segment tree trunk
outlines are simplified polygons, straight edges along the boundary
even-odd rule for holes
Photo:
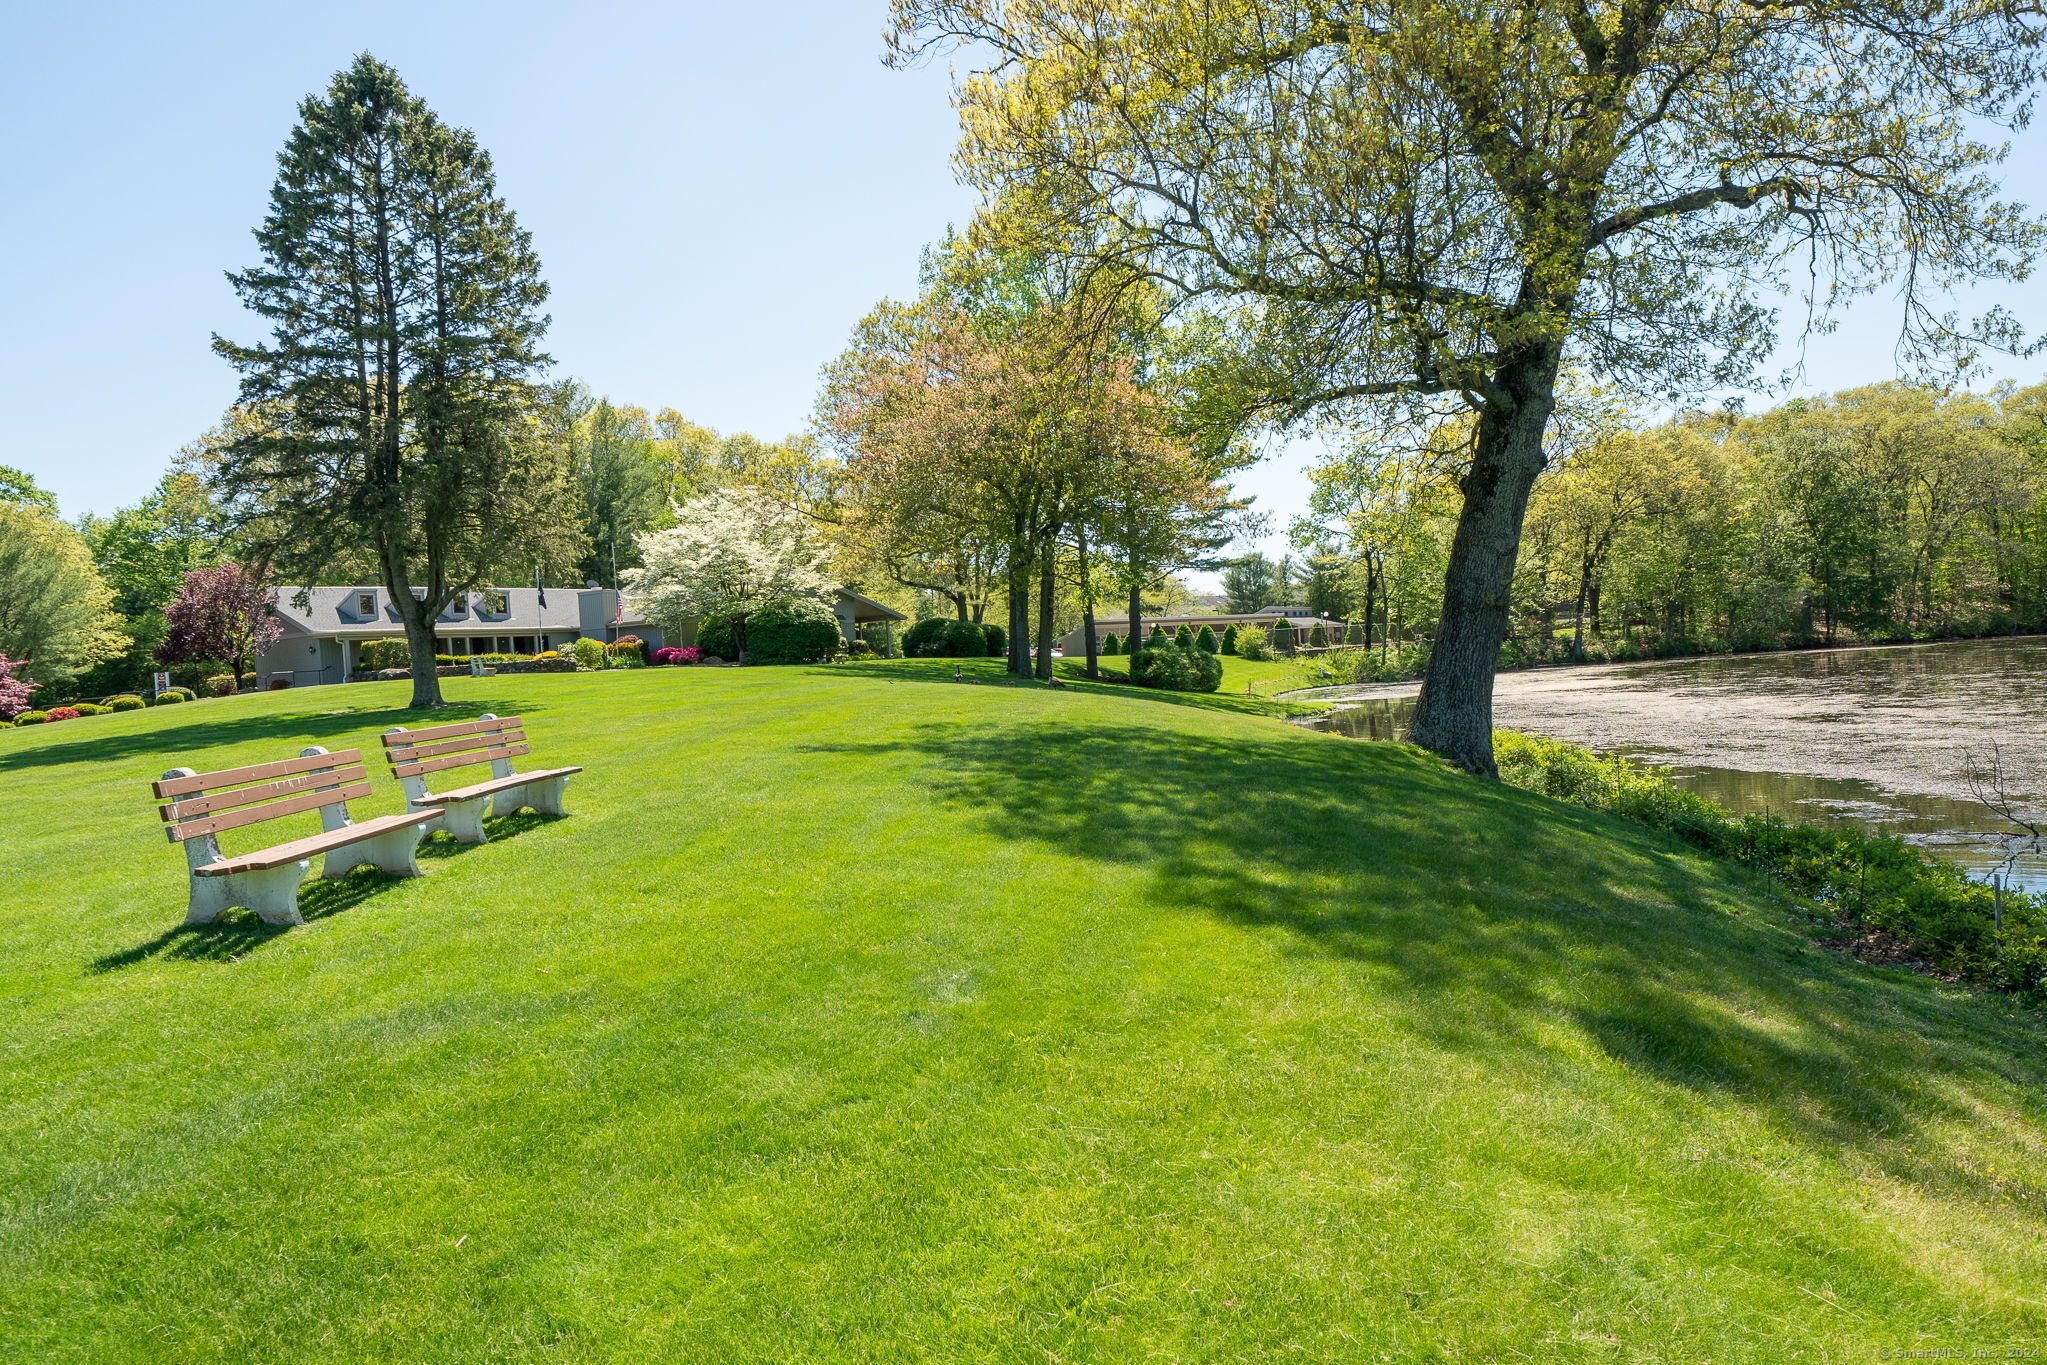
[[[1099,677],[1094,605],[1089,568],[1089,559],[1085,530],[1077,532],[1076,541],[1079,583],[1083,615],[1082,629],[1085,651],[1085,675],[1090,679]]]
[[[1409,739],[1471,772],[1497,778],[1492,739],[1494,674],[1506,632],[1513,578],[1530,491],[1544,465],[1543,436],[1553,409],[1558,353],[1552,348],[1503,366],[1494,378],[1506,401],[1488,405],[1479,421],[1471,464],[1461,483],[1464,499],[1445,576],[1443,610],[1409,735]]]
[[[1008,596],[1009,634],[1007,668],[1012,675],[1024,677],[1029,675],[1029,642],[1028,563],[1021,563],[1012,568]]]
[[[1125,656],[1136,653],[1143,645],[1141,586],[1132,586],[1129,593],[1128,618],[1128,636],[1125,643]]]
[[[1056,537],[1058,528],[1054,526],[1042,548],[1038,596],[1038,627],[1036,677],[1042,681],[1050,681],[1053,676],[1051,651],[1054,643],[1056,588]]]

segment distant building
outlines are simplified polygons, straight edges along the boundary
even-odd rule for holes
[[[642,615],[628,595],[595,586],[579,589],[479,589],[447,608],[436,621],[436,653],[445,655],[528,654],[570,647],[581,637],[610,642],[630,633],[656,647],[694,643],[694,623],[685,623],[676,640]],[[403,622],[383,587],[278,588],[274,607],[284,624],[284,635],[256,662],[257,685],[266,689],[279,679],[298,685],[345,682],[360,666],[364,642],[404,636]],[[864,624],[903,621],[904,615],[842,587],[832,606],[849,643]],[[303,607],[294,600],[303,592],[307,600]]]
[[[1311,614],[1304,607],[1280,605],[1266,607],[1257,612],[1236,614],[1172,613],[1142,617],[1140,626],[1147,637],[1155,624],[1171,634],[1184,624],[1196,632],[1206,624],[1219,636],[1230,626],[1256,626],[1269,631],[1283,620],[1304,635],[1319,623],[1335,643],[1349,626],[1347,622]],[[1126,640],[1129,632],[1129,619],[1127,615],[1097,618],[1095,624],[1097,644],[1111,632]],[[1067,656],[1079,655],[1085,651],[1085,626],[1070,632],[1057,643]]]

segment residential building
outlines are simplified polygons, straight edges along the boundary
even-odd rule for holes
[[[436,621],[436,653],[459,657],[494,653],[527,654],[570,648],[579,637],[609,642],[628,634],[639,636],[653,648],[694,643],[694,623],[686,623],[675,639],[641,614],[630,597],[615,590],[592,586],[580,589],[495,588],[479,590],[450,605]],[[404,626],[388,592],[382,587],[278,588],[275,603],[285,634],[256,663],[257,686],[267,688],[281,681],[296,685],[345,682],[361,665],[363,643],[404,636]],[[850,590],[839,589],[832,606],[849,643],[866,624],[902,622],[906,616]]]

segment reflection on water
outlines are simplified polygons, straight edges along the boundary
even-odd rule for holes
[[[1788,656],[1699,661],[1669,668],[1613,670],[1602,676],[1601,689],[1573,688],[1574,707],[1546,718],[1528,698],[1502,698],[1502,723],[1581,742],[1667,768],[1675,782],[1740,814],[1771,813],[1793,820],[1846,824],[1899,835],[1985,879],[2006,866],[2009,824],[1983,804],[1954,795],[1896,791],[1871,779],[1844,774],[1740,769],[1694,760],[1732,748],[1724,734],[1711,743],[1687,746],[1681,723],[1649,740],[1639,727],[1594,735],[1578,711],[1607,686],[1639,708],[1645,684],[1669,691],[1674,703],[1705,685],[1737,683],[1745,700],[1794,692],[1812,703],[1815,681],[1848,685],[1825,689],[1827,705],[1778,718],[1825,739],[1835,726],[1865,727],[1871,712],[1957,705],[2008,707],[2020,713],[2020,728],[2043,726],[2037,693],[2010,687],[2003,659],[1994,660],[1990,693],[1969,686],[1984,681],[1983,659],[1962,658],[1968,668],[1940,668],[1955,646],[1883,652],[1894,657],[1842,655]],[[1411,696],[1350,701],[1304,724],[1362,740],[1398,739],[1415,708]],[[2013,864],[2007,884],[2047,892],[2047,852],[2029,850]],[[1786,746],[1775,754],[1788,765],[1808,756],[1803,746]],[[1840,767],[1840,741],[1825,741],[1829,767]],[[1763,723],[1745,732],[1750,739],[1774,733]],[[2028,663],[2047,662],[2047,649],[2036,649]],[[2020,804],[2037,809],[2037,798]]]

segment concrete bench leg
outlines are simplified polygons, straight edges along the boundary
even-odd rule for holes
[[[483,826],[483,819],[490,809],[492,799],[486,796],[459,802],[448,802],[441,798],[432,799],[443,806],[445,812],[440,819],[434,822],[435,827],[445,830],[461,844],[478,844],[489,841]]]
[[[562,816],[566,814],[563,806],[567,776],[544,780],[500,793],[493,798],[495,813],[501,816],[514,814],[521,808],[530,808],[544,816]]]
[[[325,855],[323,877],[331,879],[343,878],[359,866],[374,866],[387,873],[402,877],[416,877],[422,875],[416,861],[416,850],[425,830],[424,824],[396,829]]]
[[[239,873],[227,876],[191,878],[191,896],[186,923],[211,923],[223,911],[238,904],[249,909],[271,925],[299,925],[304,923],[297,906],[297,891],[310,863],[302,860],[271,869]]]

